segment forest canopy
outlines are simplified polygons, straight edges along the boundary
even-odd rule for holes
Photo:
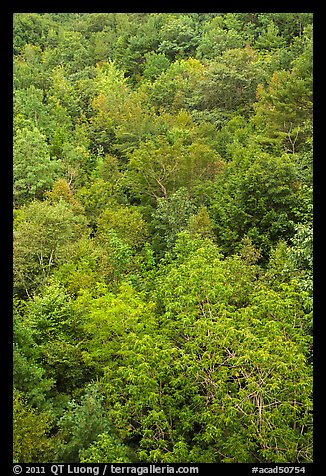
[[[309,13],[15,13],[13,17],[13,80],[14,348],[14,462],[45,462],[78,463],[312,463],[312,393],[312,197],[313,15]]]

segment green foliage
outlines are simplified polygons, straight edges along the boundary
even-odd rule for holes
[[[213,224],[208,214],[207,208],[204,206],[200,206],[196,214],[192,215],[189,219],[188,224],[188,229],[192,237],[199,237],[203,239],[210,239],[214,240]]]
[[[187,101],[190,95],[194,95],[194,88],[198,82],[203,78],[204,67],[199,60],[192,58],[177,60],[172,63],[169,68],[162,72],[151,85],[147,85],[148,94],[152,104],[159,110],[163,110],[170,111],[172,109],[177,111],[183,108],[187,107]]]
[[[313,272],[312,235],[313,156],[312,89],[313,27],[311,13],[14,13],[13,70],[14,328],[14,461],[30,463],[50,462],[71,463],[270,463],[303,464],[312,462],[312,338]]]
[[[198,182],[213,179],[221,170],[223,163],[219,155],[210,147],[200,141],[188,144],[187,135],[186,130],[183,138],[182,130],[175,129],[176,138],[159,136],[156,141],[145,141],[132,155],[125,176],[126,181],[132,186],[132,190],[136,193],[143,203],[154,203],[153,198],[157,201],[161,198],[167,198],[180,188],[186,186],[188,190],[192,190]]]
[[[201,40],[197,49],[197,54],[201,58],[210,59],[214,59],[218,56],[222,55],[226,51],[232,49],[240,48],[245,46],[247,40],[243,36],[233,29],[227,30],[217,26],[212,28],[211,24],[216,20],[214,18],[210,24],[205,24],[205,33],[202,35]]]
[[[153,219],[152,226],[155,230],[154,241],[155,248],[159,251],[164,251],[171,250],[175,242],[178,233],[187,227],[190,216],[194,214],[196,208],[189,196],[187,189],[181,188],[168,198],[159,198],[157,208],[153,214]]]
[[[26,128],[17,130],[14,139],[14,165],[13,169],[14,183],[14,200],[16,205],[21,205],[32,199],[39,199],[44,197],[44,192],[50,188],[60,169],[60,164],[58,161],[51,159],[45,137],[36,126],[30,130]]]
[[[80,460],[81,463],[101,463],[105,462],[120,463],[128,463],[132,462],[131,460],[130,451],[127,446],[121,444],[109,433],[105,432],[98,436],[94,443],[86,450],[81,450],[80,455],[81,455]]]
[[[294,59],[291,71],[280,70],[274,72],[270,81],[267,89],[260,87],[257,91],[258,101],[255,106],[256,114],[254,121],[257,125],[257,129],[263,128],[263,135],[262,142],[276,145],[280,144],[284,146],[288,152],[294,153],[300,151],[305,142],[310,135],[309,131],[309,127],[312,121],[312,40],[308,35],[307,43],[303,52]]]
[[[299,273],[298,274],[299,281],[302,289],[309,292],[312,297],[313,289],[313,243],[312,226],[300,224],[296,226],[296,232],[292,240],[292,245],[289,251],[289,259],[288,266],[293,274],[293,272]]]
[[[53,442],[49,436],[49,432],[51,421],[48,414],[44,412],[39,412],[27,405],[23,396],[24,395],[14,389],[13,407],[14,411],[13,422],[13,430],[14,462],[25,463],[34,463],[39,461],[46,462],[51,462],[54,453]]]
[[[308,318],[309,306],[304,298],[291,286],[277,293],[257,285],[255,269],[238,258],[234,257],[223,260],[212,243],[192,242],[184,235],[178,243],[178,259],[167,267],[163,265],[155,287],[160,311],[160,328],[151,316],[152,312],[129,287],[122,288],[119,296],[115,299],[111,296],[101,298],[92,304],[86,298],[84,304],[90,313],[88,329],[93,335],[90,348],[92,357],[104,368],[103,382],[109,405],[109,412],[120,439],[137,441],[139,460],[149,462],[191,462],[195,456],[197,461],[228,462],[310,460],[311,445],[309,392],[311,374],[305,357],[310,341],[297,326]],[[285,434],[289,445],[285,447],[282,442]]]
[[[223,121],[223,117],[229,117],[229,113],[244,112],[247,114],[252,104],[255,100],[257,86],[262,79],[262,70],[258,62],[254,51],[249,47],[232,49],[225,52],[222,57],[210,62],[204,73],[202,78],[194,89],[194,94],[188,101],[190,106],[194,110],[195,117],[201,120],[206,119],[207,111],[211,111],[210,117],[218,125]],[[205,112],[200,114],[201,110]]]
[[[83,357],[83,347],[82,343],[84,336],[82,325],[81,317],[73,302],[62,286],[58,284],[55,281],[42,289],[43,291],[28,302],[26,309],[25,320],[31,330],[33,338],[37,346],[38,352],[47,375],[55,382],[55,388],[56,392],[68,392],[72,389],[78,387],[89,378],[91,370],[84,364]]]
[[[151,328],[152,314],[152,309],[153,305],[145,303],[129,284],[123,283],[120,288],[120,292],[116,295],[109,293],[100,296],[93,301],[88,302],[89,294],[81,295],[78,301],[79,305],[87,314],[87,321],[85,325],[86,332],[92,336],[89,346],[90,351],[90,355],[95,362],[105,363],[110,362],[111,355],[116,353],[120,346],[119,340],[125,338],[126,331],[135,333],[138,327],[141,330],[143,326]],[[118,362],[113,361],[112,364],[117,366]],[[104,370],[102,364],[100,369]]]
[[[169,67],[170,63],[167,57],[161,53],[149,52],[144,55],[145,57],[145,64],[143,72],[143,75],[145,79],[153,80]]]
[[[40,128],[40,132],[45,129],[50,119],[48,114],[44,105],[44,93],[42,89],[36,88],[33,84],[25,89],[21,88],[17,89],[14,94],[14,113],[16,129],[20,126],[21,130],[25,126],[33,131],[34,136],[38,133],[35,128]],[[28,136],[24,139],[27,141],[30,136]]]
[[[101,214],[108,206],[111,202],[115,203],[115,198],[112,192],[112,188],[109,182],[100,178],[96,179],[87,185],[80,187],[77,191],[76,195],[78,199],[82,204],[85,209],[85,213],[91,225],[95,225],[98,218]]]
[[[92,382],[85,390],[85,392],[79,404],[73,400],[68,403],[66,410],[58,423],[59,429],[59,437],[61,440],[57,450],[58,454],[58,459],[70,462],[78,461],[79,453],[88,448],[98,435],[102,434],[109,429],[109,423],[107,419],[103,403],[103,396],[97,384]]]
[[[267,14],[259,14],[258,18],[259,18],[260,23],[265,26],[263,27],[268,29],[269,25],[273,25],[273,26],[278,28],[279,32],[286,40],[288,44],[295,41],[299,36],[299,38],[303,35],[304,30],[308,25],[311,26],[313,14],[311,13],[269,13]]]
[[[176,58],[191,54],[197,46],[198,42],[198,35],[194,21],[189,16],[181,15],[169,15],[166,22],[163,25],[159,35],[160,41],[158,48],[158,53],[163,53],[172,60]]]
[[[102,242],[106,240],[106,235],[112,231],[116,233],[116,235],[126,242],[131,247],[136,249],[142,246],[148,237],[146,224],[141,214],[137,209],[133,210],[126,207],[117,207],[119,208],[105,209],[101,215],[97,223],[97,236]]]
[[[304,206],[300,199],[299,190],[299,183],[296,168],[289,156],[273,157],[260,153],[241,171],[243,164],[232,162],[216,183],[216,197],[211,206],[212,214],[218,239],[226,250],[230,250],[229,246],[237,242],[246,235],[253,240],[254,244],[266,255],[273,244],[280,239],[288,239],[293,236],[297,210]]]
[[[46,193],[46,197],[50,202],[54,204],[63,201],[70,205],[73,211],[78,214],[83,214],[84,210],[81,204],[75,197],[71,186],[65,178],[58,178],[54,183],[51,190]]]
[[[296,330],[296,319],[305,319],[304,314],[310,311],[303,300],[300,304],[300,294],[286,288],[278,294],[256,287],[254,269],[234,258],[222,260],[211,245],[206,247],[202,246],[198,250],[186,255],[181,263],[172,264],[170,271],[160,282],[159,291],[165,310],[165,323],[173,340],[187,357],[187,378],[183,381],[203,388],[195,393],[203,396],[202,406],[198,406],[198,400],[194,401],[191,412],[190,426],[194,427],[196,420],[202,428],[193,441],[201,441],[201,448],[207,442],[215,448],[215,454],[226,455],[219,461],[232,462],[263,460],[296,460],[295,444],[285,447],[274,442],[281,427],[286,431],[288,440],[297,441],[305,447],[305,451],[310,452],[311,442],[308,433],[303,439],[296,420],[299,411],[302,417],[300,429],[309,419],[309,409],[304,417],[295,406],[304,406],[308,396],[305,385],[312,378],[304,356],[306,347],[310,341],[302,332],[298,334]],[[278,399],[281,394],[285,396],[288,392],[292,392],[293,405],[288,406],[286,397],[283,405]],[[275,453],[268,451],[268,446],[279,446],[280,450]],[[292,373],[293,369],[299,370],[295,377]],[[294,396],[300,394],[301,404]],[[299,313],[293,315],[294,307]],[[286,373],[284,366],[290,365]]]
[[[47,42],[45,39],[53,34],[57,28],[54,22],[46,15],[42,15],[35,13],[15,13],[13,17],[14,39],[13,45],[15,54],[19,53],[26,44],[36,45],[36,46],[40,45],[44,46]]]
[[[285,39],[279,35],[279,30],[272,20],[268,25],[266,30],[263,31],[257,39],[255,43],[255,47],[264,50],[270,50],[282,48],[285,44]]]
[[[15,389],[24,394],[29,404],[45,409],[49,403],[47,399],[49,392],[54,385],[54,380],[47,375],[42,362],[42,354],[36,344],[34,337],[33,330],[28,321],[24,317],[24,311],[20,309],[20,303],[15,303],[14,316],[14,335],[13,342],[14,346],[13,355],[13,381]]]
[[[86,225],[84,216],[75,216],[70,206],[66,203],[62,201],[55,204],[34,201],[23,209],[24,219],[17,227],[14,233],[14,284],[17,290],[23,289],[27,294],[36,287],[51,274],[52,268],[61,262],[65,261],[70,252],[69,248],[80,235],[86,232],[85,225]]]
[[[84,39],[81,33],[77,31],[72,31],[60,29],[58,35],[58,45],[55,50],[47,49],[45,52],[44,57],[45,65],[52,70],[54,67],[64,65],[69,73],[73,73],[88,65],[88,54]]]
[[[85,289],[91,290],[96,288],[99,283],[104,283],[110,280],[112,272],[112,267],[109,260],[107,252],[101,245],[92,238],[83,237],[73,245],[71,253],[70,260],[63,263],[55,269],[54,274],[55,278],[64,286],[69,294],[75,296]]]

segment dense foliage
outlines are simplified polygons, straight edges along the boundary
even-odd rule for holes
[[[312,13],[90,13],[18,13],[14,15],[14,387],[14,459],[18,462],[224,462],[312,462]]]

